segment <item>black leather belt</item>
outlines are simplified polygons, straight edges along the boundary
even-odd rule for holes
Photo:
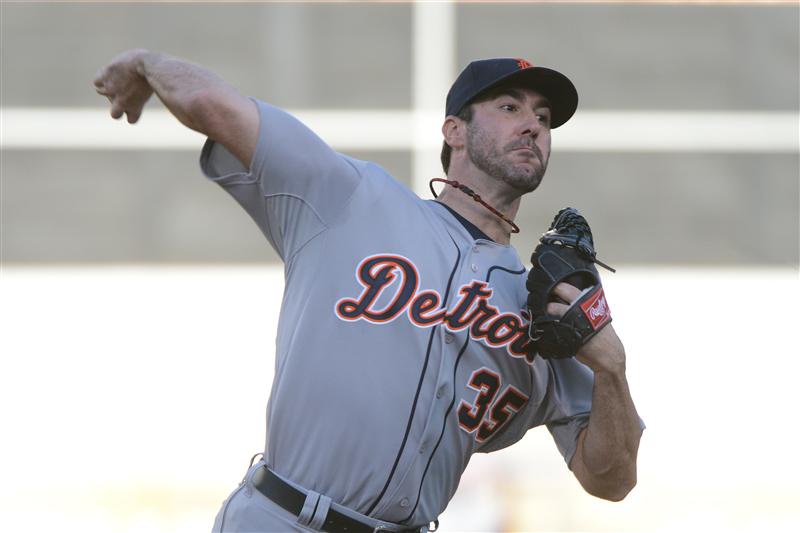
[[[305,503],[306,495],[301,491],[296,489],[281,479],[267,468],[263,467],[258,469],[252,476],[252,482],[256,489],[273,502],[294,515],[299,515]],[[330,508],[322,527],[322,531],[333,533],[373,533],[377,531],[375,527],[350,517]],[[403,529],[399,533],[419,533],[419,529]]]

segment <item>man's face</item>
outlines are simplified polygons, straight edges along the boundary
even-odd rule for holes
[[[489,176],[506,183],[524,194],[537,188],[545,173],[550,153],[550,110],[548,101],[536,91],[520,88],[507,88],[493,94],[487,99],[473,104],[473,118],[467,125],[466,150],[470,161]]]

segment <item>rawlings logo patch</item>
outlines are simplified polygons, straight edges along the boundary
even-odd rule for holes
[[[607,303],[602,286],[597,290],[593,294],[579,305],[595,331],[611,319],[610,310]]]

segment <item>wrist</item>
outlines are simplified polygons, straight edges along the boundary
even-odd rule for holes
[[[153,63],[153,61],[157,54],[146,49],[136,49],[132,51],[133,56],[132,59],[134,70],[140,77],[147,79],[148,66]]]
[[[589,367],[596,373],[607,373],[611,375],[625,376],[626,355],[624,346],[614,330],[613,325],[609,324],[599,332],[591,339],[578,351],[577,356],[578,360]]]

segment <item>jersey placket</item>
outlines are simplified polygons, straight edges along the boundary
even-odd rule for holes
[[[407,513],[402,521],[411,520],[418,506],[425,483],[430,483],[431,468],[436,468],[436,454],[441,449],[463,448],[468,457],[474,450],[474,444],[465,445],[447,441],[448,437],[459,439],[463,437],[457,433],[447,431],[448,425],[458,425],[456,413],[460,400],[460,387],[456,385],[459,366],[474,340],[470,339],[470,326],[454,329],[446,323],[437,326],[441,362],[435,387],[434,399],[425,424],[425,429],[416,450],[417,457],[412,462],[423,461],[415,467],[423,470],[423,476],[419,486],[406,486],[397,492],[390,505]],[[448,298],[448,308],[452,310],[457,305],[460,289],[471,284],[475,281],[484,281],[488,268],[485,263],[492,260],[480,251],[486,245],[478,240],[462,247],[462,259]],[[454,487],[462,471],[458,468],[443,472],[437,471],[436,479],[443,475]],[[474,304],[468,307],[465,315],[470,314],[474,308]]]

